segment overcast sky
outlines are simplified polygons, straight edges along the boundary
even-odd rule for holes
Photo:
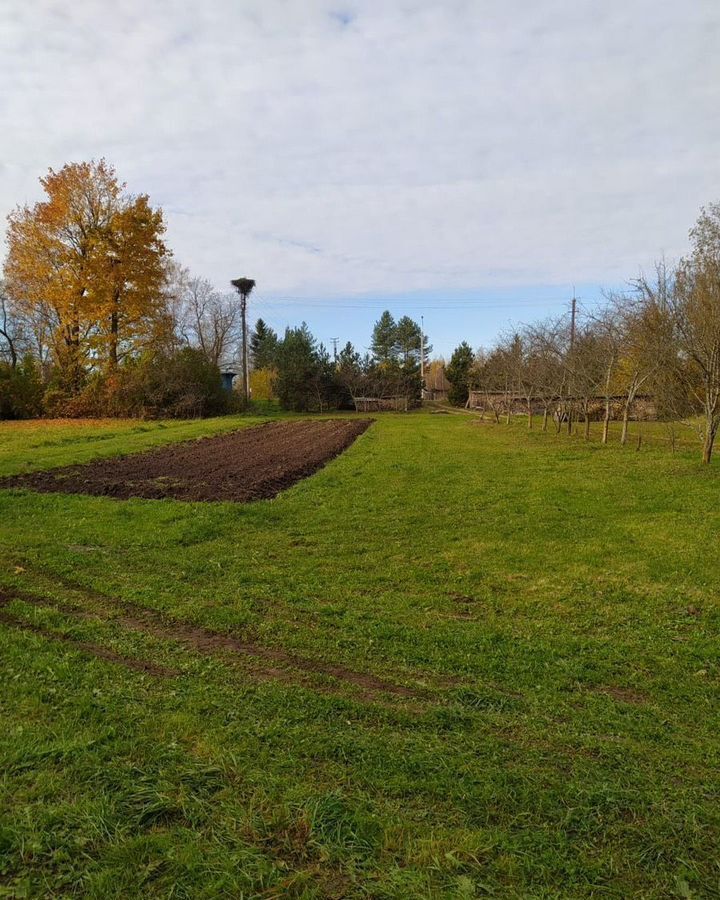
[[[64,162],[106,156],[133,192],[145,192],[165,210],[170,244],[179,260],[223,289],[231,277],[248,274],[259,282],[253,309],[278,327],[305,319],[320,337],[368,343],[370,326],[383,307],[424,318],[436,351],[447,353],[463,337],[477,347],[505,325],[562,310],[575,284],[589,303],[603,285],[619,285],[663,252],[672,258],[685,251],[689,229],[701,204],[720,199],[720,1],[711,0],[367,0],[358,3],[315,0],[0,0],[0,214],[41,197],[37,177]]]

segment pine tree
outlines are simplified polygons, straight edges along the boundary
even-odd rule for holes
[[[372,335],[371,344],[372,353],[376,361],[381,364],[397,363],[399,354],[398,343],[397,326],[391,313],[386,310],[375,324]]]

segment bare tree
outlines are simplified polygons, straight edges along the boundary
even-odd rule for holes
[[[622,332],[620,320],[617,314],[618,301],[614,293],[606,293],[606,297],[609,302],[598,311],[593,312],[590,316],[594,324],[596,339],[596,351],[598,358],[598,364],[602,370],[602,376],[597,392],[603,396],[603,422],[601,442],[607,444],[609,437],[609,427],[613,410],[612,405],[614,385],[618,363],[622,348]]]
[[[635,293],[610,295],[620,334],[619,358],[617,368],[617,383],[622,386],[623,398],[622,427],[620,441],[624,446],[627,442],[629,419],[638,394],[651,383],[659,367],[661,360],[659,341],[662,333],[661,323],[667,303],[668,289],[668,274],[664,262],[657,265],[654,284],[643,275],[634,282]]]
[[[567,363],[569,367],[573,386],[573,400],[583,417],[585,441],[590,439],[590,425],[593,402],[601,392],[606,379],[607,368],[606,351],[604,340],[604,332],[596,321],[589,319],[577,327],[572,350],[568,357]]]
[[[49,304],[38,304],[34,307],[28,308],[14,301],[0,281],[0,357],[5,358],[14,369],[24,355],[31,355],[39,362],[43,370],[47,372],[51,353],[58,328],[58,323]]]
[[[546,374],[545,358],[542,346],[535,341],[535,336],[532,328],[526,326],[519,332],[515,360],[516,366],[515,379],[517,394],[522,397],[526,407],[527,422],[529,431],[533,428],[533,407],[542,391],[541,386]],[[547,427],[547,407],[543,403],[544,409],[543,422],[545,431]]]
[[[558,346],[558,333],[562,330],[558,320],[550,319],[526,327],[526,338],[530,346],[537,372],[535,379],[535,394],[543,409],[542,430],[547,431],[549,417],[556,414],[562,393],[565,375]]]
[[[569,393],[570,372],[568,366],[568,357],[570,350],[570,325],[567,315],[542,321],[529,327],[528,331],[537,357],[541,365],[541,371],[537,383],[537,390],[543,404],[543,431],[547,430],[548,415],[552,413],[556,428],[556,434],[560,431],[563,421],[568,420],[571,401]]]
[[[513,335],[506,335],[491,351],[478,357],[473,373],[473,378],[483,395],[483,406],[492,412],[495,422],[499,423],[501,414],[505,415],[508,425],[510,420],[513,391],[513,383],[516,371],[516,366],[513,357]]]
[[[240,309],[233,294],[219,294],[207,279],[191,276],[185,269],[179,269],[174,275],[174,286],[169,300],[175,322],[175,329],[182,343],[200,348],[210,363],[217,365],[231,358],[236,358],[239,350],[241,323]]]

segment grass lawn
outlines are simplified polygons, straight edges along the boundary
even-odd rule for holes
[[[720,464],[702,468],[695,444],[672,453],[648,440],[639,451],[482,422],[468,414],[384,414],[345,454],[274,500],[245,505],[109,499],[0,490],[0,586],[7,592],[0,629],[0,897],[388,897],[647,898],[720,896],[720,552]],[[202,422],[0,425],[0,475],[79,462],[257,422],[229,418]],[[246,641],[247,652],[194,639],[212,629]]]

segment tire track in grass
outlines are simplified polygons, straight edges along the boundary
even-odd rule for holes
[[[27,621],[15,616],[3,609],[0,609],[0,623],[18,630],[29,632],[50,640],[60,642],[86,654],[107,661],[122,665],[127,668],[157,677],[175,677],[179,675],[179,671],[147,661],[123,655],[96,643],[78,640],[66,635]],[[0,592],[0,606],[6,605],[6,599]]]
[[[426,692],[399,684],[334,663],[302,657],[284,650],[268,647],[227,634],[166,618],[153,610],[69,584],[65,581],[65,586],[78,591],[101,607],[102,614],[80,606],[33,594],[17,588],[0,588],[0,605],[6,605],[14,599],[36,607],[55,610],[72,618],[119,624],[126,629],[151,635],[156,638],[174,641],[203,656],[240,657],[263,663],[273,663],[271,667],[261,665],[252,672],[255,676],[302,684],[314,690],[333,692],[325,686],[319,686],[300,676],[328,676],[341,683],[350,685],[359,691],[361,699],[371,701],[385,695],[414,700],[427,698]]]

